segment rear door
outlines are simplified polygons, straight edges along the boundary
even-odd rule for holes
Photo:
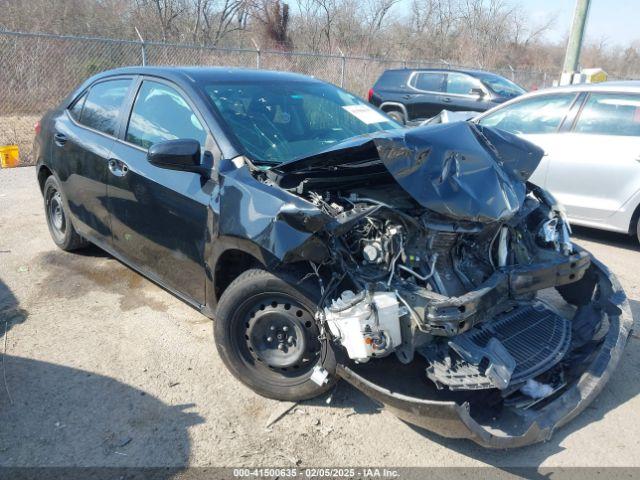
[[[113,147],[112,158],[116,165],[110,176],[108,189],[114,248],[143,272],[182,295],[187,300],[201,305],[205,303],[204,245],[206,240],[208,207],[214,185],[213,180],[205,180],[197,173],[168,170],[150,164],[147,159],[148,148],[155,143],[175,139],[194,139],[200,141],[203,154],[210,155],[206,150],[213,150],[211,138],[200,115],[185,93],[174,84],[155,78],[139,79],[126,128],[122,136]]]
[[[555,146],[554,157],[550,164],[547,179],[547,187],[566,208],[570,218],[589,220],[602,220],[622,209],[627,201],[640,189],[640,95],[619,93],[590,93],[587,98],[570,131],[561,135],[563,140]]]
[[[66,111],[55,120],[53,135],[52,162],[63,187],[74,226],[80,234],[98,243],[109,244],[111,239],[107,201],[108,162],[112,146],[119,131],[121,107],[127,95],[133,79],[124,77],[116,78],[111,77],[93,84],[75,100]]]
[[[566,141],[564,133],[560,133],[561,127],[576,102],[577,94],[572,92],[565,92],[532,96],[513,102],[479,117],[478,123],[482,125],[501,129],[518,135],[539,146],[545,151],[545,155],[529,180],[542,187],[547,187],[549,165],[557,161],[563,155],[562,146]]]
[[[412,76],[409,82],[409,88],[405,97],[405,102],[409,115],[410,119],[426,119],[434,116],[444,109],[441,97],[444,92],[445,74],[442,72],[416,72]]]

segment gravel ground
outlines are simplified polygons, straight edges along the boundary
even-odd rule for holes
[[[213,345],[211,321],[95,247],[74,255],[57,250],[48,235],[33,167],[0,171],[0,331],[7,343],[3,366],[6,382],[0,377],[0,466],[296,466],[497,466],[507,470],[519,466],[640,466],[640,381],[640,345],[636,337],[630,340],[620,367],[597,400],[582,415],[557,432],[549,442],[513,451],[487,451],[466,440],[447,440],[405,424],[343,382],[329,395],[299,404],[271,426],[266,425],[291,405],[260,398],[234,380],[224,367]],[[640,314],[640,249],[630,238],[581,228],[576,233],[576,241],[591,251],[617,274],[629,296],[636,320]]]

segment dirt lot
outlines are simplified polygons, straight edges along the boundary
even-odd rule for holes
[[[403,423],[342,382],[331,395],[300,404],[267,429],[265,424],[285,406],[258,396],[236,382],[224,368],[213,346],[211,321],[96,248],[74,255],[57,250],[49,238],[33,167],[0,171],[0,332],[6,341],[5,382],[0,374],[0,465],[115,466],[274,466],[469,466],[492,465],[507,469],[516,466],[640,466],[640,342],[631,338],[619,369],[598,399],[578,418],[557,432],[548,443],[508,452],[487,451],[467,441],[446,440]],[[615,271],[629,295],[636,320],[640,314],[640,248],[624,236],[579,229],[576,239]]]

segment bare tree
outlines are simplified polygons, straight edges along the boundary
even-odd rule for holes
[[[225,0],[216,5],[210,1],[206,1],[202,13],[204,24],[202,31],[205,42],[211,44],[216,45],[226,36],[232,32],[242,30],[244,27],[242,23],[242,16],[245,12],[247,2],[242,0]]]
[[[155,20],[156,26],[160,29],[162,41],[166,41],[179,36],[176,24],[180,18],[187,10],[187,6],[184,0],[136,0],[136,9],[140,18],[150,14]]]
[[[262,0],[253,2],[252,6],[249,12],[261,27],[261,35],[264,43],[277,48],[290,50],[293,46],[292,42],[288,34],[289,20],[289,5],[279,0]]]

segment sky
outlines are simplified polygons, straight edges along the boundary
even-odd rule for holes
[[[591,5],[587,22],[586,31],[587,41],[599,41],[604,38],[608,46],[627,45],[636,40],[640,40],[640,32],[638,25],[640,6],[640,0],[591,0]],[[556,18],[553,30],[546,36],[551,40],[559,40],[567,37],[573,17],[576,0],[519,0],[520,4],[530,12],[533,18],[544,19],[551,15]]]
[[[629,45],[633,40],[640,40],[640,31],[638,27],[640,18],[640,0],[592,0],[586,28],[587,41],[598,42],[602,39],[606,40],[606,45],[610,47]],[[540,24],[550,17],[556,18],[552,29],[546,36],[551,42],[567,39],[575,8],[576,0],[506,0],[512,4],[521,5],[531,16],[534,24]],[[411,0],[403,0],[398,7],[398,12],[410,8]]]

